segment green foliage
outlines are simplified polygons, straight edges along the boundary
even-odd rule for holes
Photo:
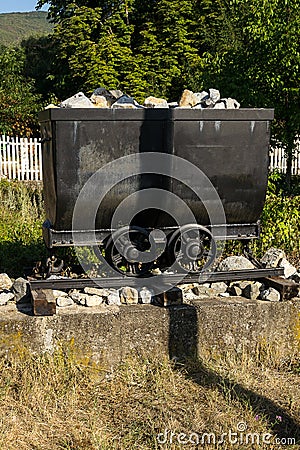
[[[25,39],[31,36],[43,35],[48,34],[53,30],[53,25],[47,21],[47,13],[42,11],[36,11],[38,12],[10,13],[0,14],[0,45],[9,46],[14,46],[21,43],[22,39]]]
[[[286,150],[288,157],[288,172],[290,168],[292,155],[295,148],[295,138],[300,132],[300,67],[299,63],[300,59],[300,12],[298,0],[283,1],[279,0],[240,0],[220,1],[213,3],[203,0],[204,5],[209,3],[209,7],[205,13],[205,21],[203,25],[202,38],[206,45],[207,50],[204,56],[206,61],[207,69],[204,73],[202,65],[199,69],[198,79],[219,88],[224,96],[236,97],[244,107],[275,107],[275,122],[273,126],[273,137],[282,143]],[[222,29],[218,28],[221,22],[215,18],[223,19]]]
[[[252,241],[251,248],[256,258],[261,258],[268,248],[273,247],[283,249],[290,259],[298,264],[300,257],[300,189],[299,180],[295,177],[292,184],[292,191],[294,195],[291,196],[286,193],[291,190],[287,185],[285,175],[275,170],[269,177],[267,196],[261,218],[261,232],[260,239]],[[243,251],[240,242],[229,241],[226,245],[225,250],[225,255],[235,254],[239,254]]]
[[[196,0],[177,2],[166,0],[161,0],[149,2],[133,0],[117,2],[98,2],[96,7],[92,1],[51,2],[50,15],[56,23],[54,38],[57,48],[58,59],[62,72],[54,73],[54,84],[59,83],[64,96],[71,95],[79,89],[90,93],[97,87],[102,85],[111,88],[119,88],[134,96],[140,101],[150,94],[170,98],[178,98],[183,88],[187,86],[192,74],[200,61],[197,36]]]
[[[12,276],[21,275],[24,267],[32,265],[34,261],[40,260],[45,253],[45,248],[42,239],[43,206],[42,189],[40,185],[20,182],[9,182],[5,180],[1,180],[0,185],[0,268],[1,272],[5,271]]]
[[[0,52],[0,66],[2,71],[0,81],[0,102],[1,106],[0,113],[0,134],[10,134],[24,136],[34,134],[38,128],[36,113],[41,109],[40,96],[35,93],[34,85],[32,81],[24,76],[23,72],[25,61],[25,56],[23,51],[18,48],[13,49],[6,49]]]

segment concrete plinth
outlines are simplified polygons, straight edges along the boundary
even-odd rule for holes
[[[151,305],[124,305],[119,308],[101,307],[86,308],[78,306],[60,308],[56,316],[40,317],[32,316],[30,308],[24,306],[18,311],[14,305],[0,307],[0,350],[2,355],[28,351],[32,353],[51,352],[62,343],[71,343],[78,355],[100,361],[108,367],[116,365],[131,353],[148,354],[154,352],[179,357],[188,356],[192,357],[205,351],[217,353],[246,351],[251,354],[257,351],[257,346],[261,345],[277,347],[283,356],[296,351],[300,342],[300,301],[277,302],[253,301],[239,297],[221,298],[195,301],[191,304],[164,308]]]

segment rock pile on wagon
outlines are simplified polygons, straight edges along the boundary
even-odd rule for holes
[[[55,107],[66,108],[100,108],[125,109],[154,108],[175,108],[204,109],[208,108],[221,109],[237,109],[241,106],[237,100],[230,98],[221,98],[220,92],[216,89],[210,88],[209,90],[195,93],[190,90],[186,89],[183,92],[179,102],[168,102],[166,99],[149,96],[144,100],[143,104],[139,104],[134,98],[118,90],[110,90],[100,87],[94,91],[89,99],[83,92],[79,92],[71,97],[63,101],[57,106],[50,104],[47,108]]]

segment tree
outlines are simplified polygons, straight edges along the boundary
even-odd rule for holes
[[[199,53],[197,35],[197,0],[172,1],[168,0],[141,0],[107,1],[78,0],[71,2],[67,0],[61,1],[51,0],[49,14],[52,20],[56,22],[54,38],[58,48],[57,55],[62,67],[67,68],[61,88],[64,94],[71,95],[76,89],[90,92],[100,85],[110,88],[118,88],[134,96],[140,101],[150,94],[169,98],[178,97],[199,62]],[[44,3],[40,0],[39,7]]]
[[[214,9],[207,14],[203,29],[202,38],[205,42],[208,50],[205,56],[208,70],[203,73],[203,66],[199,70],[201,80],[219,87],[223,95],[236,97],[244,107],[275,107],[275,122],[273,126],[273,138],[280,142],[285,148],[288,161],[287,178],[291,177],[291,166],[296,138],[300,132],[300,13],[298,0],[232,0],[228,1],[220,0],[215,3]],[[215,19],[216,16],[222,19],[223,25],[220,41],[215,39],[218,29]]]
[[[24,67],[25,57],[24,53],[21,49],[13,48],[0,51],[0,65],[1,69],[0,86],[0,102],[1,106],[0,113],[0,133],[7,134],[16,134],[20,136],[32,135],[37,132],[38,128],[37,117],[37,111],[41,109],[40,96],[36,94],[32,80],[25,78],[22,72]]]

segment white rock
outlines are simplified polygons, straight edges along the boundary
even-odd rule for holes
[[[194,93],[193,96],[194,102],[197,104],[195,105],[199,104],[205,100],[209,98],[209,93],[205,91],[203,91],[199,93]]]
[[[243,256],[232,256],[225,258],[219,265],[218,270],[221,271],[241,270],[245,270],[252,269],[255,267],[248,259]]]
[[[91,295],[96,295],[102,297],[108,297],[110,293],[111,292],[107,289],[103,288],[85,287],[84,289],[84,293]]]
[[[100,108],[108,108],[109,106],[107,100],[104,96],[100,95],[92,94],[92,95],[90,98],[91,102],[93,103],[95,107]]]
[[[285,278],[289,278],[295,274],[297,273],[297,269],[291,264],[289,262],[286,258],[284,258],[280,261],[279,266],[284,268],[284,276]]]
[[[55,105],[51,103],[52,104],[49,104],[44,108],[45,110],[54,108],[58,108],[59,107]]]
[[[223,292],[218,295],[221,297],[228,297],[231,295],[227,292]]]
[[[85,306],[89,307],[93,307],[98,306],[103,303],[103,298],[99,296],[95,295],[87,295],[85,301]]]
[[[248,284],[243,291],[243,296],[245,296],[247,298],[252,300],[256,300],[260,295],[260,291],[263,285],[259,282],[254,282]]]
[[[229,97],[225,99],[225,105],[227,109],[239,109],[240,107],[240,103],[236,100]]]
[[[154,291],[146,287],[143,287],[139,292],[139,298],[140,298],[142,303],[145,304],[151,304],[152,302],[152,300],[155,294],[154,295]]]
[[[210,284],[210,287],[215,290],[218,294],[226,292],[228,288],[227,284],[224,282],[214,282]]]
[[[57,306],[61,307],[65,307],[72,306],[74,303],[72,299],[68,296],[58,296],[60,297],[56,298],[56,302]]]
[[[107,301],[108,305],[116,305],[120,306],[121,304],[120,298],[119,296],[119,292],[116,290],[111,290],[109,296],[107,297]]]
[[[214,107],[214,109],[226,109],[225,103],[223,101],[219,101],[221,102],[216,103]]]
[[[60,290],[55,290],[54,288],[53,293],[54,298],[56,298],[56,299],[60,297],[67,297],[68,295],[68,293]]]
[[[14,299],[14,297],[15,297],[13,293],[8,291],[4,291],[0,293],[0,306],[2,306],[6,305],[9,301]]]
[[[59,106],[63,108],[93,108],[96,106],[81,92],[80,92],[61,102]]]
[[[271,287],[267,289],[262,291],[261,290],[260,298],[263,300],[271,301],[276,302],[280,301],[280,299],[281,297],[279,292],[275,289]]]
[[[78,304],[83,305],[85,306],[86,300],[86,296],[87,298],[88,294],[86,294],[78,292],[72,292],[74,293],[69,293],[69,295],[74,302]]]
[[[148,97],[147,97],[144,102],[144,106],[148,108],[169,108],[168,104],[166,100],[161,98],[157,98],[152,96]]]
[[[204,109],[203,105],[200,103],[194,106],[193,107],[192,109]]]
[[[0,276],[0,291],[6,289],[10,289],[12,287],[13,283],[13,282],[10,278],[6,273],[1,273]]]
[[[261,262],[264,267],[269,268],[273,268],[278,267],[279,264],[282,259],[285,258],[285,254],[283,250],[272,247],[271,248],[267,250],[267,251],[261,259]]]

